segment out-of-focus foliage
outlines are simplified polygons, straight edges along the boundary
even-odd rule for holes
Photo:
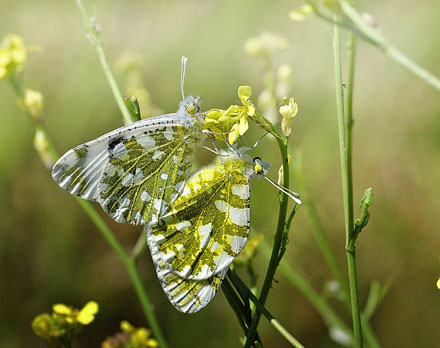
[[[200,95],[203,110],[237,103],[237,86],[252,85],[254,95],[264,99],[263,62],[242,50],[246,41],[265,32],[275,33],[289,42],[284,50],[278,52],[272,64],[289,63],[291,70],[286,76],[291,89],[276,97],[294,96],[301,108],[301,117],[295,119],[292,132],[292,146],[301,150],[306,184],[341,265],[345,266],[343,222],[334,91],[334,76],[329,25],[311,14],[304,22],[290,21],[288,13],[304,3],[297,1],[123,1],[96,1],[104,46],[114,67],[118,58],[126,52],[137,52],[143,64],[137,72],[153,106],[167,112],[175,111],[179,100],[180,56],[189,56],[185,93]],[[366,187],[374,187],[375,200],[367,227],[359,236],[357,249],[361,302],[364,306],[371,279],[394,279],[391,288],[372,320],[372,325],[384,347],[432,347],[438,344],[438,326],[440,318],[440,294],[434,283],[439,274],[440,236],[438,181],[440,174],[440,106],[438,93],[397,66],[372,47],[360,41],[356,66],[355,96],[354,165],[355,202],[359,202]],[[96,347],[110,334],[117,331],[120,318],[128,318],[131,322],[144,323],[144,317],[127,276],[118,259],[70,196],[58,188],[33,148],[34,129],[19,107],[5,77],[0,84],[0,347],[44,347],[44,343],[33,334],[29,324],[37,313],[43,312],[54,303],[82,303],[94,297],[101,306],[99,317],[78,336],[79,346]],[[83,21],[73,1],[1,0],[0,37],[13,32],[24,38],[26,44],[39,45],[42,51],[28,55],[22,77],[26,86],[44,94],[44,122],[60,153],[122,125],[121,118],[93,49],[86,39]],[[440,2],[432,0],[414,1],[404,0],[356,2],[358,8],[373,15],[388,39],[417,62],[439,76]],[[156,312],[172,347],[213,347],[236,346],[241,330],[221,293],[205,310],[193,315],[182,315],[169,304],[158,283],[150,258],[147,253],[141,260],[141,270]],[[278,274],[268,301],[270,311],[308,347],[336,346],[329,338],[326,326],[310,304]],[[317,246],[304,209],[299,209],[295,218],[286,257],[308,277],[316,289],[322,291],[331,277]],[[277,211],[277,191],[262,179],[252,184],[251,224],[268,242],[272,241]],[[273,163],[269,176],[275,180],[280,165],[274,142],[267,136],[252,153]],[[132,226],[116,224],[103,216],[126,247],[133,245],[140,231]],[[260,335],[274,347],[285,347],[284,339],[263,320]],[[258,252],[253,261],[255,272],[268,266]],[[197,159],[199,164],[209,163],[212,154],[200,149]],[[121,86],[126,82],[126,72],[114,69]],[[261,132],[247,131],[251,143],[261,136]],[[6,67],[4,55],[0,55],[0,67]],[[269,102],[278,91],[269,92]],[[279,119],[278,105],[273,106]]]

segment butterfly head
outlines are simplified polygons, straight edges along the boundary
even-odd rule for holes
[[[265,176],[267,173],[269,169],[270,165],[269,163],[263,160],[259,157],[255,157],[252,161],[253,166],[252,171],[253,169],[253,175],[256,176]]]
[[[179,103],[179,107],[178,112],[184,112],[189,114],[193,116],[199,113],[201,105],[200,98],[199,96],[193,97],[195,96],[187,96]]]

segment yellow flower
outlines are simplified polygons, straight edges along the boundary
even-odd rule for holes
[[[298,111],[298,107],[293,98],[290,98],[288,103],[284,105],[282,105],[279,109],[280,114],[283,116],[281,127],[284,134],[284,135],[289,136],[291,133],[291,124],[293,117],[295,117]]]
[[[438,279],[436,284],[438,289],[440,289],[440,279]]]
[[[24,106],[25,106],[27,110],[37,122],[41,120],[42,113],[43,107],[43,98],[42,94],[38,91],[37,91],[30,89],[26,89],[25,91],[25,95],[23,100]]]
[[[288,45],[288,41],[282,37],[278,35],[267,32],[263,32],[260,36],[251,38],[246,41],[244,47],[245,52],[251,55],[260,56],[266,56],[273,53],[286,49]]]
[[[21,71],[26,60],[27,56],[27,51],[23,39],[19,36],[15,34],[9,34],[4,37],[2,41],[1,46],[9,52],[10,58],[10,63],[17,71]]]
[[[87,325],[91,323],[94,319],[99,309],[99,307],[97,303],[93,301],[89,301],[80,311],[77,316],[77,321],[83,325]]]
[[[225,138],[225,134],[228,133],[228,141],[231,145],[237,141],[239,137],[245,134],[249,127],[247,117],[252,117],[255,113],[255,108],[250,99],[252,94],[252,90],[250,86],[240,86],[238,89],[238,96],[242,103],[242,106],[232,105],[227,110],[219,109],[212,109],[206,113],[204,121],[204,128],[214,133],[214,135],[217,139],[224,140]]]

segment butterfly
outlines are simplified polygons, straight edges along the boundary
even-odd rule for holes
[[[245,153],[247,149],[243,148],[237,151],[221,152],[213,165],[204,168],[192,175],[186,183],[181,194],[174,202],[167,213],[163,215],[157,224],[152,223],[146,226],[147,239],[156,272],[164,291],[175,308],[184,313],[194,313],[206,306],[217,292],[228,270],[231,263],[245,245],[249,233],[250,215],[250,180],[255,176],[265,175],[269,167],[268,163],[257,158],[253,161]]]

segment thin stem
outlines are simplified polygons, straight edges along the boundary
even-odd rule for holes
[[[139,259],[139,258],[147,248],[147,235],[145,231],[143,230],[139,236],[133,249],[131,253],[131,259],[135,260],[135,261]]]
[[[360,37],[370,43],[377,47],[388,57],[404,68],[406,70],[422,80],[429,85],[440,91],[440,79],[416,63],[406,56],[396,48],[389,44],[383,35],[375,28],[367,23],[351,4],[345,0],[339,0],[339,3],[343,12],[351,21],[362,35]]]
[[[352,236],[354,228],[352,197],[352,186],[349,178],[350,174],[349,163],[347,153],[347,133],[344,109],[344,99],[342,79],[341,45],[340,30],[339,24],[335,24],[334,29],[333,46],[335,70],[336,94],[336,99],[338,119],[339,139],[341,169],[344,209],[346,244],[346,249],[348,269],[351,306],[355,344],[356,348],[363,348],[361,319],[358,296],[358,290],[354,241],[352,241]],[[335,21],[339,22],[339,16],[335,15]]]
[[[288,204],[288,196],[284,192],[281,196],[277,227],[277,228],[274,238],[274,242],[271,256],[265,278],[260,294],[259,301],[264,305],[267,299],[277,267],[279,263],[279,257],[283,239],[283,234],[285,230],[285,226]],[[284,187],[289,188],[289,178],[288,147],[288,139],[284,137],[284,138],[275,137],[279,146],[282,161],[283,171],[283,183]],[[261,317],[261,313],[257,307],[253,317],[252,322],[247,335],[244,347],[249,348],[253,341]]]
[[[98,55],[101,64],[109,84],[114,97],[121,112],[123,117],[124,122],[126,125],[136,121],[136,120],[129,111],[125,104],[121,93],[118,87],[105,54],[105,52],[102,45],[102,41],[99,35],[99,29],[96,27],[98,23],[95,23],[95,28],[92,24],[91,19],[86,10],[83,4],[82,0],[75,0],[80,10],[83,17],[85,23],[88,29],[90,37]],[[96,18],[93,19],[96,21]]]
[[[237,318],[241,327],[242,327],[244,333],[245,335],[248,329],[248,328],[243,318],[243,315],[241,310],[241,306],[239,302],[236,297],[236,294],[232,293],[235,291],[232,288],[232,287],[227,279],[224,279],[224,280],[221,287],[226,299],[236,315]]]
[[[304,346],[296,339],[292,336],[288,330],[283,327],[258,299],[246,285],[240,277],[234,272],[230,271],[228,274],[229,278],[236,288],[240,288],[245,290],[247,297],[251,299],[251,300],[262,314],[263,314],[274,328],[294,347],[300,348]]]
[[[296,288],[307,298],[323,319],[329,328],[336,328],[342,331],[348,337],[352,337],[350,329],[347,325],[332,308],[327,302],[325,298],[321,296],[310,284],[306,278],[297,271],[284,260],[280,263],[279,270],[282,275],[286,278],[288,282]],[[266,242],[263,241],[260,245],[260,249],[263,255],[266,259],[270,259],[270,249]]]

